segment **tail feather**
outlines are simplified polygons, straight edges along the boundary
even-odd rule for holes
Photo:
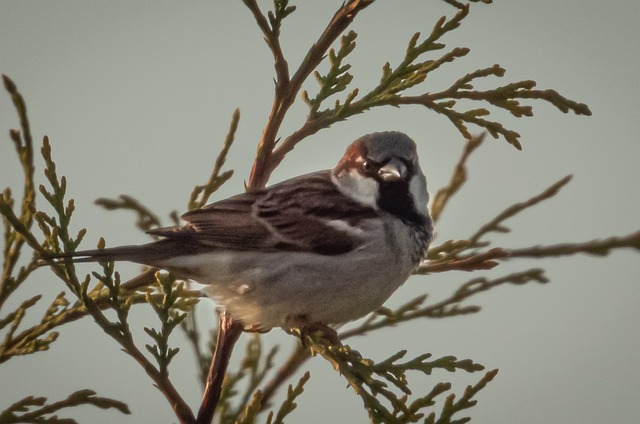
[[[132,245],[101,249],[86,250],[69,253],[42,255],[43,265],[52,260],[57,261],[69,258],[78,263],[85,262],[120,261],[125,261],[143,264],[153,266],[157,266],[159,262],[173,257],[198,253],[203,250],[204,246],[191,243],[186,243],[181,240],[166,239],[142,245]]]
[[[45,255],[41,258],[45,260],[49,259],[56,260],[71,258],[75,262],[79,263],[84,262],[117,261],[127,261],[139,263],[144,263],[144,258],[148,256],[146,245],[139,246],[135,245],[123,246],[111,248],[87,250],[68,253]]]

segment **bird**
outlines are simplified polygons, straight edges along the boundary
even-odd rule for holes
[[[334,168],[302,175],[262,188],[256,188],[183,214],[184,225],[154,229],[147,232],[161,239],[151,243],[49,255],[48,259],[61,260],[68,258],[75,262],[129,261],[169,271],[179,278],[192,280],[202,285],[202,290],[247,331],[264,332],[280,327],[288,331],[294,328],[328,328],[358,319],[378,309],[409,277],[425,256],[433,235],[433,223],[427,207],[429,198],[426,179],[419,164],[416,143],[403,132],[387,131],[365,135],[352,142]]]

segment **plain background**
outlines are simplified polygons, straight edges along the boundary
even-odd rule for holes
[[[102,234],[110,245],[138,243],[149,240],[134,227],[131,214],[106,212],[93,204],[95,198],[132,194],[164,218],[173,210],[183,211],[193,185],[205,182],[236,106],[243,114],[227,166],[237,173],[214,197],[214,201],[241,191],[269,111],[273,92],[271,56],[249,12],[240,1],[152,2],[18,2],[0,1],[0,71],[13,78],[26,100],[36,143],[46,134],[50,137],[59,173],[68,176],[70,196],[76,199],[75,229],[89,229],[83,247],[91,248]],[[640,52],[640,3],[635,0],[539,2],[521,0],[474,6],[463,26],[443,40],[450,46],[470,46],[471,54],[429,76],[424,91],[442,90],[465,73],[497,63],[508,69],[505,78],[483,80],[477,87],[484,89],[522,79],[535,79],[541,88],[551,88],[592,108],[593,117],[566,116],[544,102],[533,102],[536,117],[517,120],[499,111],[493,116],[522,134],[523,152],[500,140],[489,139],[470,161],[471,180],[450,204],[438,226],[436,243],[466,237],[509,205],[529,198],[565,175],[574,174],[574,179],[558,196],[508,222],[512,233],[490,237],[499,246],[519,247],[624,235],[637,230],[640,210],[638,187],[640,148],[637,136]],[[545,267],[551,284],[501,288],[473,299],[483,309],[479,314],[447,320],[416,322],[349,341],[352,346],[377,361],[405,348],[412,357],[424,352],[475,359],[489,369],[501,368],[497,378],[478,396],[479,404],[468,412],[476,422],[561,423],[637,422],[640,417],[640,341],[638,336],[639,254],[626,250],[601,259],[584,255],[541,261],[511,261],[490,272],[460,273],[413,278],[388,301],[392,308],[425,291],[441,298],[474,276],[497,277],[532,267]],[[27,395],[45,395],[56,401],[83,387],[129,403],[132,416],[87,407],[68,413],[82,422],[176,422],[168,404],[139,367],[88,319],[65,327],[50,352],[12,360],[0,367],[0,410]],[[421,159],[432,193],[446,184],[464,142],[446,118],[416,107],[377,109],[318,133],[297,147],[273,175],[272,182],[334,165],[352,139],[369,132],[393,129],[406,132],[419,143]],[[441,1],[380,1],[360,14],[352,28],[359,33],[357,49],[350,58],[355,85],[363,92],[377,84],[383,62],[398,63],[413,32],[427,34],[438,17],[455,11]],[[360,401],[324,360],[315,358],[306,365],[313,375],[288,422],[368,422]],[[293,70],[341,2],[303,2],[282,28],[282,47]],[[20,192],[20,172],[7,131],[19,125],[7,93],[0,95],[0,185]],[[194,409],[199,404],[200,388],[196,382],[194,361],[181,335],[173,339],[183,349],[171,368],[172,381]],[[7,311],[29,296],[42,292],[48,300],[65,288],[44,268],[7,304]],[[427,378],[412,376],[416,395],[440,381],[453,381],[456,394],[482,375],[438,372]],[[146,308],[137,308],[131,317],[140,344],[150,342],[141,329],[158,323]],[[294,340],[277,329],[262,337],[266,346],[282,343],[281,361]],[[300,127],[307,109],[300,103],[282,126],[281,136]],[[201,327],[213,326],[212,304],[200,308]],[[122,264],[118,268],[125,277],[136,275],[137,266]],[[46,306],[45,301],[29,315],[35,321]],[[317,86],[312,79],[306,87],[313,94]],[[40,160],[37,177],[43,182]]]

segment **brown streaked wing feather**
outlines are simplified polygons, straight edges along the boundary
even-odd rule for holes
[[[264,223],[286,244],[295,245],[298,250],[305,250],[327,255],[331,255],[345,253],[357,247],[361,243],[353,235],[328,224],[327,221],[340,220],[352,225],[357,223],[363,219],[372,218],[377,216],[374,210],[355,201],[340,192],[330,178],[330,171],[324,171],[297,178],[288,183],[277,185],[255,204],[254,210],[257,218]]]
[[[151,234],[174,239],[180,238],[219,249],[238,250],[244,251],[257,249],[261,247],[267,250],[274,250],[269,247],[271,234],[265,226],[253,218],[251,211],[256,199],[262,195],[261,191],[254,192],[241,194],[207,206],[203,208],[185,213],[182,217],[188,223],[183,226],[169,227],[150,231]]]
[[[263,189],[252,191],[209,205],[202,209],[186,213],[183,218],[189,223],[185,226],[154,230],[149,233],[169,238],[183,238],[198,243],[222,249],[247,251],[249,250],[272,251],[284,250],[313,252],[326,255],[345,253],[357,247],[359,243],[352,235],[327,224],[326,220],[343,220],[352,225],[363,219],[374,218],[376,214],[374,210],[355,201],[340,193],[330,179],[329,170],[306,175]]]

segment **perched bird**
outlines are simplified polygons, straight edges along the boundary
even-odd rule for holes
[[[339,324],[359,318],[377,309],[405,282],[424,256],[432,237],[432,222],[427,209],[428,196],[425,177],[420,168],[415,143],[405,134],[398,132],[381,132],[363,136],[351,144],[337,165],[332,169],[299,176],[268,187],[249,191],[184,214],[185,225],[151,230],[150,234],[163,238],[149,244],[83,251],[56,256],[71,257],[78,262],[125,260],[167,270],[182,278],[191,279],[206,286],[203,290],[249,331],[267,331],[274,327],[299,328],[306,326]]]

